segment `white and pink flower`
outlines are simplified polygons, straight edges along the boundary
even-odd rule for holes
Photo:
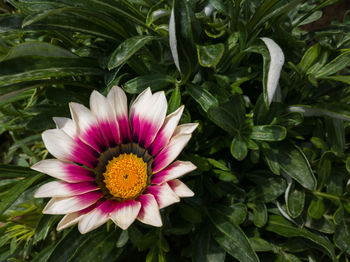
[[[80,232],[84,234],[104,224],[110,219],[122,229],[126,229],[137,219],[143,223],[155,226],[163,226],[159,210],[174,203],[179,202],[181,197],[193,197],[193,192],[183,183],[178,178],[197,168],[189,161],[179,161],[173,162],[191,138],[191,134],[197,127],[196,123],[178,125],[184,109],[183,105],[172,113],[166,116],[167,108],[167,102],[164,92],[159,92],[152,94],[150,88],[141,93],[132,104],[128,114],[127,98],[123,90],[118,87],[113,87],[106,97],[95,91],[90,95],[90,110],[81,104],[75,103],[69,103],[72,119],[66,118],[54,118],[57,128],[43,132],[42,137],[45,145],[48,150],[56,159],[43,160],[35,164],[32,169],[45,173],[60,180],[47,183],[40,187],[34,197],[52,197],[42,212],[46,214],[66,214],[56,228],[61,230],[77,223]]]

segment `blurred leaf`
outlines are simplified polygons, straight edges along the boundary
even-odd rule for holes
[[[349,65],[350,65],[350,53],[349,51],[341,54],[333,60],[327,64],[322,67],[316,74],[315,76],[316,78],[320,78],[331,75],[340,71]]]
[[[253,203],[248,203],[248,207],[252,209],[253,211],[253,222],[255,226],[259,227],[263,227],[267,222],[267,217],[268,219],[267,213],[267,209],[265,204],[261,201],[257,201]]]
[[[343,251],[348,255],[350,255],[350,244],[349,246],[350,240],[350,233],[349,226],[344,222],[337,226],[336,231],[334,236],[335,244],[335,245]]]
[[[252,178],[257,185],[252,189],[248,192],[247,196],[250,202],[252,202],[256,200],[261,200],[266,203],[270,202],[274,200],[286,191],[286,184],[285,180],[278,177],[269,177],[267,178],[263,176],[260,178],[255,175]]]
[[[312,218],[316,219],[320,219],[323,215],[325,211],[325,205],[323,199],[319,197],[314,197],[311,202],[308,208],[308,215]]]
[[[177,86],[176,86],[172,93],[170,98],[169,100],[168,107],[168,111],[167,113],[169,114],[173,112],[181,106],[181,95],[180,88]]]

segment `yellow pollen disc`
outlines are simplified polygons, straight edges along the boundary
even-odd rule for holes
[[[147,185],[147,164],[143,160],[143,159],[132,153],[129,154],[123,153],[109,161],[107,167],[106,165],[106,170],[103,174],[106,187],[113,196],[120,198],[127,199],[136,197]]]

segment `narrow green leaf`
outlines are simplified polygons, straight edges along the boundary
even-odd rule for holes
[[[218,100],[205,88],[203,88],[193,85],[188,85],[187,89],[186,89],[193,99],[195,99],[198,104],[200,104],[200,105],[205,112],[207,112],[210,107],[219,105],[218,104]]]
[[[108,65],[108,69],[110,70],[119,66],[123,63],[125,62],[131,57],[139,50],[152,40],[158,39],[157,37],[144,35],[146,36],[137,36],[131,37],[127,39],[118,46],[112,54],[109,60]]]
[[[350,84],[350,75],[331,75],[333,76],[322,77],[322,79],[329,80],[337,81],[347,83],[345,84]]]
[[[339,72],[340,71],[350,65],[350,52],[345,52],[341,54],[333,60],[327,64],[322,67],[315,75],[316,78],[321,78],[327,76],[332,75]]]
[[[248,239],[240,227],[231,222],[227,217],[215,213],[215,211],[209,212],[209,217],[214,226],[214,230],[212,233],[214,238],[221,247],[228,253],[232,256],[240,261],[245,262],[257,262],[260,260],[251,246]]]
[[[12,178],[29,177],[27,176],[37,174],[37,172],[33,170],[28,167],[26,167],[15,165],[8,165],[0,164],[0,177],[1,179]]]
[[[312,46],[306,51],[298,65],[303,72],[306,73],[307,71],[313,63],[318,57],[321,50],[321,46],[319,43]]]
[[[300,148],[288,142],[283,143],[279,143],[278,146],[274,144],[274,148],[278,151],[278,156],[279,164],[282,170],[295,180],[306,189],[313,190],[316,188],[316,178],[315,178],[309,163],[306,157]]]
[[[332,243],[326,238],[320,236],[305,229],[294,226],[293,224],[282,217],[277,215],[270,215],[267,226],[266,225],[265,230],[270,231],[282,236],[290,238],[291,237],[302,237],[307,239],[313,242],[321,247],[326,251],[328,255],[333,261],[337,261],[335,254],[334,247]]]
[[[219,44],[209,45],[204,46],[198,45],[197,46],[197,52],[198,60],[201,66],[206,67],[214,67],[218,64],[224,53],[225,48],[224,44],[220,43]]]
[[[173,112],[181,106],[181,96],[180,87],[178,86],[176,86],[172,93],[170,98],[169,100],[168,107],[168,111],[167,113],[169,114]]]
[[[250,138],[252,139],[266,141],[280,141],[284,139],[285,139],[287,131],[284,126],[272,125],[263,125],[259,126],[253,126],[250,134]]]
[[[337,226],[334,237],[335,245],[340,249],[350,256],[350,232],[348,224],[347,224],[344,222]]]
[[[148,87],[151,87],[152,91],[157,91],[165,89],[165,88],[171,84],[174,84],[176,80],[172,77],[168,75],[162,74],[148,74],[150,75],[139,76],[134,78],[130,80],[124,84],[123,88],[127,93],[134,94],[138,94],[140,93]]]
[[[320,190],[321,190],[328,181],[329,178],[331,174],[332,163],[331,161],[333,154],[333,152],[329,151],[327,151],[323,153],[319,162],[318,168],[317,171],[318,176],[317,185],[317,189]]]
[[[0,214],[4,213],[16,200],[24,191],[37,182],[45,176],[44,174],[35,174],[37,175],[32,175],[28,176],[22,180],[20,180],[4,194],[2,196],[0,200]]]

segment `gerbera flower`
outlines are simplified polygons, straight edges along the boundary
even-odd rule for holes
[[[59,179],[45,184],[37,190],[34,197],[52,197],[42,212],[48,214],[66,214],[56,228],[61,230],[77,223],[80,233],[86,233],[104,224],[110,219],[122,229],[127,229],[137,219],[143,223],[155,226],[163,226],[159,210],[174,203],[179,202],[180,198],[193,196],[193,192],[177,178],[197,168],[189,161],[177,161],[172,163],[190,139],[192,133],[197,127],[196,122],[177,126],[185,107],[182,106],[172,113],[166,116],[167,108],[167,102],[164,92],[159,92],[152,94],[150,88],[141,93],[132,104],[128,115],[127,98],[123,90],[118,87],[113,87],[106,97],[94,90],[90,97],[90,110],[81,104],[75,103],[70,103],[70,107],[72,118],[54,118],[57,128],[44,131],[42,137],[47,150],[57,159],[42,160],[31,168]]]

